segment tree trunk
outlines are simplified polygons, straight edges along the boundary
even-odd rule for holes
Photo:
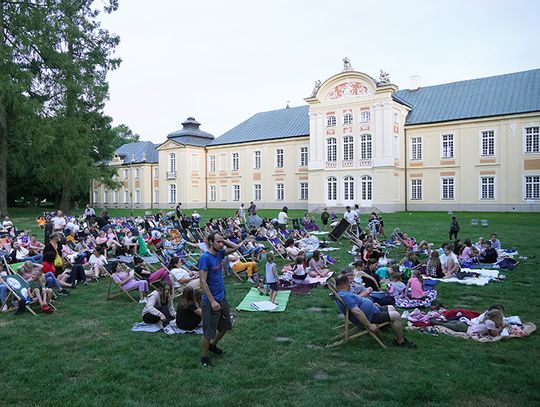
[[[2,217],[8,215],[7,200],[7,176],[8,126],[6,100],[6,95],[0,93],[0,214]],[[0,66],[5,64],[5,49],[4,26],[4,2],[0,0]],[[0,81],[6,83],[7,78],[3,75],[1,76]],[[4,73],[4,68],[0,70]]]

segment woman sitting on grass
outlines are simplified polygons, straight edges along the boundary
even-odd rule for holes
[[[420,300],[425,298],[426,294],[423,289],[423,280],[421,274],[419,270],[414,270],[412,275],[410,279],[408,280],[405,293],[408,298],[416,300]]]
[[[308,264],[308,273],[310,277],[326,277],[330,272],[327,266],[326,262],[324,258],[321,254],[319,250],[315,250]]]
[[[140,299],[139,303],[147,303],[146,295],[148,291],[148,282],[145,280],[137,280],[135,276],[135,272],[132,270],[128,272],[121,269],[118,262],[113,262],[111,265],[111,275],[113,279],[124,291],[128,291],[134,289],[139,289]]]
[[[200,308],[201,290],[194,290],[191,286],[186,286],[183,291],[181,300],[176,311],[176,324],[178,328],[188,331],[191,331],[197,328],[200,324],[202,320],[202,312]]]
[[[168,284],[158,283],[159,284],[158,288],[149,295],[142,313],[143,322],[150,324],[154,324],[160,322],[165,326],[176,317],[176,311],[174,310],[173,301],[170,292],[170,288]]]

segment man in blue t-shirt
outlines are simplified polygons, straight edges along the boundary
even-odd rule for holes
[[[359,296],[351,292],[348,275],[344,274],[336,279],[336,287],[339,295],[343,301],[345,306],[349,309],[350,320],[358,326],[364,327],[374,333],[378,330],[378,324],[389,322],[392,330],[395,336],[394,344],[401,347],[416,348],[416,345],[412,342],[407,341],[403,334],[403,328],[400,313],[391,305],[380,307],[367,298]],[[336,301],[344,314],[345,310],[338,297]]]
[[[203,327],[203,336],[201,340],[201,364],[204,366],[211,366],[211,362],[209,358],[209,351],[219,355],[223,353],[221,349],[217,347],[217,344],[227,331],[232,329],[229,306],[226,299],[222,270],[222,263],[224,258],[229,254],[238,250],[239,246],[228,241],[224,240],[223,236],[216,232],[212,232],[207,236],[208,251],[203,254],[200,258],[198,264],[201,288],[203,292],[201,303]]]

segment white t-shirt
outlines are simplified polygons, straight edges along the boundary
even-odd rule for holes
[[[54,227],[55,230],[63,229],[66,225],[66,221],[65,218],[61,217],[55,216],[52,220]]]
[[[177,281],[181,279],[188,278],[190,277],[189,272],[182,268],[174,268],[170,270],[170,271],[173,275]]]
[[[103,255],[99,257],[98,257],[93,254],[92,254],[89,259],[89,263],[92,265],[99,264],[97,265],[103,266],[108,263],[106,257]]]
[[[288,214],[282,211],[278,213],[278,224],[286,224],[288,219]]]
[[[347,210],[344,214],[344,218],[352,225],[356,224],[356,213],[352,211],[348,212]]]

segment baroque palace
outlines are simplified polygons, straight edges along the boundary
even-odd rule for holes
[[[183,128],[170,134],[163,143],[140,142],[127,144],[118,149],[109,164],[118,168],[118,180],[123,184],[119,190],[109,190],[94,182],[91,189],[91,201],[95,207],[161,209],[174,208],[179,201],[186,208],[236,208],[253,200],[259,208],[279,208],[284,206],[312,211],[358,204],[365,210],[389,212],[407,210],[539,211],[540,192],[540,69],[426,87],[420,86],[418,77],[411,77],[411,89],[399,90],[382,70],[379,80],[354,69],[345,57],[343,71],[322,82],[317,81],[311,95],[304,99],[308,105],[258,113],[217,138],[201,130],[198,122],[191,117],[182,123]]]

